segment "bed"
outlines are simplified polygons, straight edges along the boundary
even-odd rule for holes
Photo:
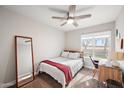
[[[75,53],[73,52],[77,52],[80,53],[80,57],[75,59],[73,59],[66,57],[61,57],[61,56],[56,58],[48,59],[49,60],[53,62],[54,62],[68,66],[70,69],[72,74],[72,78],[77,74],[75,73],[79,73],[78,72],[83,66],[82,56],[82,52],[76,51],[69,51],[68,49],[69,54],[71,52]],[[40,73],[43,72],[47,73],[48,74],[54,78],[56,80],[63,86],[61,87],[65,87],[68,83],[66,82],[65,75],[63,72],[64,71],[62,71],[56,67],[49,64],[47,64],[43,62],[41,62],[40,67]],[[67,51],[66,49],[65,51]]]

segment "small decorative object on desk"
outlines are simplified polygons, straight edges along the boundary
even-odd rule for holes
[[[107,67],[112,67],[112,63],[110,62],[106,62],[105,65]]]
[[[121,66],[120,65],[117,61],[112,61],[112,66],[117,67]]]

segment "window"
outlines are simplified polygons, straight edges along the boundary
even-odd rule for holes
[[[111,35],[110,31],[106,31],[108,32],[103,32],[90,34],[82,35],[81,38],[81,48],[84,52],[84,56],[87,57],[85,56],[90,56],[94,57],[98,59],[107,59],[110,51],[111,50],[110,45],[111,47]]]
[[[92,38],[89,38],[81,40],[84,41],[81,43],[83,43],[82,47],[85,53],[85,55],[89,56],[87,55],[92,56],[93,56],[93,43]]]

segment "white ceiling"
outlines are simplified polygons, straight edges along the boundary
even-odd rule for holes
[[[99,24],[110,22],[115,20],[119,14],[123,6],[115,5],[95,5],[97,6],[91,5],[80,5],[76,7],[76,13],[75,15],[89,14],[93,15],[90,17],[92,18],[90,18],[79,20],[76,22],[80,25],[78,27],[74,27],[72,24],[68,24],[62,27],[59,25],[61,24],[65,21],[61,20],[53,19],[50,17],[55,16],[66,16],[66,14],[61,12],[52,11],[51,9],[60,9],[66,11],[68,11],[68,6],[66,5],[42,5],[38,6],[34,5],[36,6],[4,6],[5,8],[9,8],[8,9],[23,15],[31,18],[38,21],[55,28],[59,30],[68,31],[74,30],[87,27]]]

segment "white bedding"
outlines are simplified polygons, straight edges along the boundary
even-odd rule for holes
[[[66,84],[65,77],[64,73],[62,71],[55,67],[45,63],[41,63],[40,66],[40,70],[41,72],[45,72],[52,76],[52,77],[60,83],[61,83],[64,88]],[[82,59],[81,58],[75,59],[71,59],[62,57],[58,57],[53,59],[48,59],[48,60],[59,63],[69,66],[71,70],[72,74],[73,78],[75,74],[82,68],[83,64]]]

